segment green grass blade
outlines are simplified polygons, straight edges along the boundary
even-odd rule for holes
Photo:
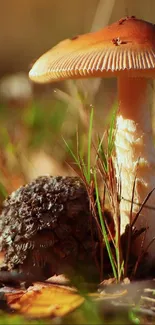
[[[65,145],[67,148],[70,154],[73,158],[76,163],[81,170],[81,168],[80,163],[78,159],[74,153],[73,152],[71,148],[65,139],[63,137],[63,140],[65,144]]]
[[[91,177],[91,153],[92,137],[92,133],[93,123],[93,119],[94,111],[92,107],[91,111],[89,123],[88,139],[88,149],[87,164],[87,176],[88,174],[87,179],[88,183],[90,183]]]
[[[101,159],[104,167],[104,169],[107,174],[108,170],[108,164],[106,155],[105,150],[103,146],[103,136],[100,140],[99,134],[98,137],[98,144],[97,155],[95,161],[95,165],[96,163],[98,158],[98,154]]]
[[[112,152],[114,147],[115,133],[115,125],[116,119],[117,109],[117,105],[115,104],[114,106],[112,115],[111,120],[110,126],[108,134],[108,157],[111,157]]]
[[[98,186],[97,182],[96,173],[94,170],[94,179],[95,185],[96,199],[98,211],[101,225],[102,229],[103,236],[106,246],[107,250],[111,265],[113,272],[114,277],[117,279],[117,274],[114,260],[111,249],[110,244],[108,240],[108,237],[104,221],[103,222],[103,218],[101,208],[99,196]]]
[[[80,155],[81,166],[80,164],[82,171],[82,172],[87,182],[89,183],[89,177],[87,167],[82,156]]]

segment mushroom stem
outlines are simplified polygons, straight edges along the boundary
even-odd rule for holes
[[[117,173],[120,173],[121,186],[122,190],[121,194],[122,198],[120,207],[121,215],[121,233],[123,233],[127,224],[129,223],[133,186],[135,178],[136,176],[136,182],[134,194],[134,203],[132,209],[132,220],[138,211],[143,201],[148,194],[155,186],[155,156],[152,132],[151,119],[149,110],[148,81],[144,78],[118,77],[118,87],[119,109],[116,124],[117,129],[115,143],[116,147]],[[146,247],[150,241],[155,235],[155,193],[153,192],[138,218],[136,224],[136,228],[147,227],[146,220],[149,226],[146,236],[145,245]],[[149,248],[153,256],[153,245]],[[147,206],[151,207],[151,209],[145,207]]]

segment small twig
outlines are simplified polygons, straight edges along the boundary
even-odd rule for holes
[[[130,252],[131,246],[132,229],[132,217],[133,207],[134,199],[135,189],[137,174],[137,172],[139,164],[139,159],[136,167],[136,171],[133,184],[132,193],[131,206],[130,211],[129,222],[130,220],[128,231],[128,232],[127,249],[125,265],[124,271],[124,275],[126,278],[127,274],[127,271],[129,259]]]
[[[153,298],[145,296],[141,296],[141,299],[146,301],[155,303],[155,298]]]
[[[142,238],[140,250],[140,255],[139,253],[138,258],[135,264],[135,266],[131,275],[131,277],[132,279],[135,275],[137,271],[138,267],[138,265],[139,265],[141,260],[144,255],[144,252],[142,251],[144,244],[146,235],[146,231],[145,230],[143,237]]]
[[[148,208],[150,209],[153,207],[145,206],[145,204],[148,200],[153,192],[154,192],[155,188],[153,188],[148,194],[142,203],[140,208],[133,221],[131,225],[133,227],[137,220],[139,216],[139,215],[141,212],[144,206],[146,207],[144,208]]]

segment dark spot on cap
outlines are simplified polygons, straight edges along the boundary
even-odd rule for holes
[[[136,17],[134,16],[126,16],[126,17],[119,20],[119,24],[121,25],[122,24],[126,21],[132,19],[136,19]]]
[[[127,43],[126,41],[122,41],[118,36],[117,38],[113,38],[112,41],[113,44],[117,46],[124,44],[128,44]]]
[[[75,40],[79,38],[79,36],[77,34],[75,37],[74,35],[71,39],[71,40]]]

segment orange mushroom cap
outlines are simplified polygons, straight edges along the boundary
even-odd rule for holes
[[[33,66],[29,73],[29,76],[32,81],[43,83],[53,81],[58,81],[66,79],[70,79],[94,77],[111,77],[126,73],[133,77],[142,76],[151,77],[155,75],[155,25],[145,21],[137,19],[133,16],[120,19],[119,21],[96,32],[78,36],[61,42],[39,58]]]

